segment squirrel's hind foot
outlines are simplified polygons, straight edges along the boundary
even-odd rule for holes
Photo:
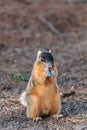
[[[51,116],[57,119],[64,117],[63,116],[63,114],[56,114],[54,115]]]

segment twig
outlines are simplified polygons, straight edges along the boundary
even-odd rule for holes
[[[53,25],[51,22],[47,21],[45,17],[42,15],[38,15],[39,20],[44,24],[47,25],[50,30],[55,34],[60,36],[61,34]]]

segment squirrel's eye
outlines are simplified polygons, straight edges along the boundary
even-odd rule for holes
[[[41,62],[45,62],[45,58],[44,60],[42,57]]]

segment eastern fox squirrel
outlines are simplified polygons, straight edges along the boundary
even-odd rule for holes
[[[56,79],[58,74],[55,62],[51,52],[49,51],[38,51],[36,60],[35,60],[33,68],[30,79],[29,80],[26,90],[22,93],[20,98],[21,104],[22,104],[27,107],[27,109],[26,113],[28,118],[31,118],[35,120],[40,120],[42,116],[47,115],[52,115],[58,117],[62,115],[59,115],[61,110],[61,102],[59,90],[59,85],[58,87]]]

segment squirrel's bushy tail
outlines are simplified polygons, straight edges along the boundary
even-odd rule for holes
[[[27,107],[27,102],[26,95],[26,91],[24,91],[21,95],[19,101],[20,99],[20,103],[26,107]]]

